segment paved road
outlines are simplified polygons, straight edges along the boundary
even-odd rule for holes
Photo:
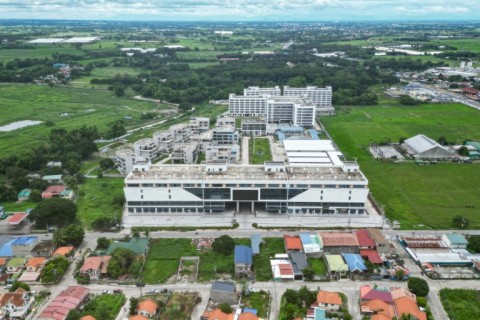
[[[242,148],[241,152],[242,156],[242,165],[248,165],[249,163],[249,143],[250,137],[246,136],[245,135],[242,139]]]

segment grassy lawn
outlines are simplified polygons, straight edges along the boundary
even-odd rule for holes
[[[476,290],[468,289],[451,289],[445,288],[440,291],[440,297],[442,304],[450,319],[460,320],[464,320],[477,319],[480,314],[480,292]]]
[[[125,295],[113,294],[106,294],[104,295],[100,295],[93,298],[85,305],[83,310],[80,315],[82,316],[90,315],[97,319],[108,320],[115,320],[121,308],[125,304],[126,300]],[[100,313],[101,310],[106,310],[105,314],[104,312]]]
[[[268,281],[272,279],[272,274],[270,262],[270,258],[274,256],[277,253],[285,253],[284,241],[283,238],[263,238],[265,243],[261,244],[260,249],[260,254],[254,256],[254,267],[256,279],[258,281]]]
[[[117,218],[119,223],[121,219],[121,207],[112,203],[115,197],[123,195],[123,178],[105,178],[101,179],[86,179],[86,182],[80,186],[79,194],[76,202],[78,210],[77,213],[77,217],[84,226],[91,229],[92,222],[101,217],[110,217]]]
[[[327,271],[327,267],[323,259],[319,258],[308,258],[308,263],[316,275],[324,277],[326,275]]]
[[[198,254],[190,239],[155,239],[150,241],[150,247],[142,275],[144,282],[148,284],[157,284],[166,282],[169,278],[175,274],[179,265],[179,261],[182,256],[194,256]]]
[[[480,133],[478,126],[480,115],[477,110],[458,104],[431,104],[412,107],[399,106],[386,100],[383,105],[377,106],[340,108],[338,116],[322,118],[322,122],[338,146],[349,159],[358,158],[362,170],[369,180],[369,186],[374,196],[385,208],[387,216],[391,219],[400,221],[402,229],[419,228],[451,228],[451,220],[456,215],[462,215],[470,221],[470,228],[480,228],[480,219],[475,211],[480,205],[477,182],[480,176],[479,164],[465,165],[442,163],[431,166],[417,166],[413,164],[387,164],[372,159],[367,150],[369,142],[398,141],[400,137],[409,137],[421,133],[436,139],[443,135],[450,141],[456,141],[460,143],[465,139],[480,140]],[[474,205],[473,209],[468,207]]]
[[[245,307],[249,308],[256,309],[258,313],[256,314],[261,318],[266,318],[267,316],[268,307],[270,298],[270,296],[268,292],[261,290],[263,291],[257,292],[251,292],[249,296],[246,296],[242,297],[242,302],[244,306]]]
[[[265,161],[271,161],[272,157],[268,138],[251,138],[249,141],[249,158],[251,164],[264,164]]]
[[[149,102],[132,100],[126,97],[116,97],[113,93],[108,91],[66,87],[54,87],[35,85],[0,85],[0,104],[2,108],[2,114],[0,118],[0,126],[22,120],[52,121],[55,125],[50,127],[43,124],[27,127],[8,132],[0,132],[0,147],[4,156],[19,153],[45,142],[52,129],[64,128],[69,130],[83,126],[97,126],[99,132],[104,132],[109,128],[109,124],[130,115],[131,120],[125,120],[125,127],[137,126],[146,122],[140,118],[143,112],[153,112],[170,107]]]

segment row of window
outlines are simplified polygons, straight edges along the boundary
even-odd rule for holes
[[[202,187],[225,188],[223,187],[232,188],[276,188],[287,188],[287,184],[255,184],[233,183],[204,183],[206,184],[198,183],[182,183],[184,184],[176,183],[158,183],[154,184],[148,183],[139,184],[133,183],[128,183],[127,187],[159,188],[187,188],[196,187],[200,188]],[[362,189],[368,187],[365,185],[350,185],[342,184],[338,185],[334,184],[289,184],[288,188],[322,189],[348,189],[352,188],[357,189]]]

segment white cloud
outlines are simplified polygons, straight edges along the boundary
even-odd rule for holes
[[[479,1],[468,2],[468,6],[455,4],[450,0],[337,0],[279,0],[275,1],[255,0],[99,0],[20,0],[14,1],[0,0],[0,19],[15,18],[91,19],[191,20],[249,20],[253,19],[286,20],[309,20],[370,19],[404,19],[408,18],[431,19],[478,19],[476,15],[480,10],[480,5]]]

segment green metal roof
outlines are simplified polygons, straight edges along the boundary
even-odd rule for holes
[[[473,147],[477,149],[477,151],[480,151],[480,142],[472,141],[468,141],[467,140],[466,145],[474,146]]]
[[[133,238],[132,240],[131,238],[129,242],[121,241],[115,241],[111,243],[107,250],[107,255],[110,255],[115,249],[119,248],[123,248],[128,249],[134,252],[138,255],[142,255],[146,254],[146,250],[149,242],[149,239],[143,238]]]
[[[325,255],[325,258],[329,267],[330,271],[341,272],[345,272],[349,270],[347,265],[344,261],[341,255]]]
[[[46,175],[41,178],[44,180],[60,180],[62,179],[62,175]]]
[[[465,237],[461,234],[446,234],[446,236],[452,244],[468,244],[468,242]]]
[[[21,190],[18,194],[18,197],[29,197],[31,193],[31,189],[25,189]]]
[[[7,267],[12,267],[17,268],[25,264],[25,258],[13,258],[8,262]]]

